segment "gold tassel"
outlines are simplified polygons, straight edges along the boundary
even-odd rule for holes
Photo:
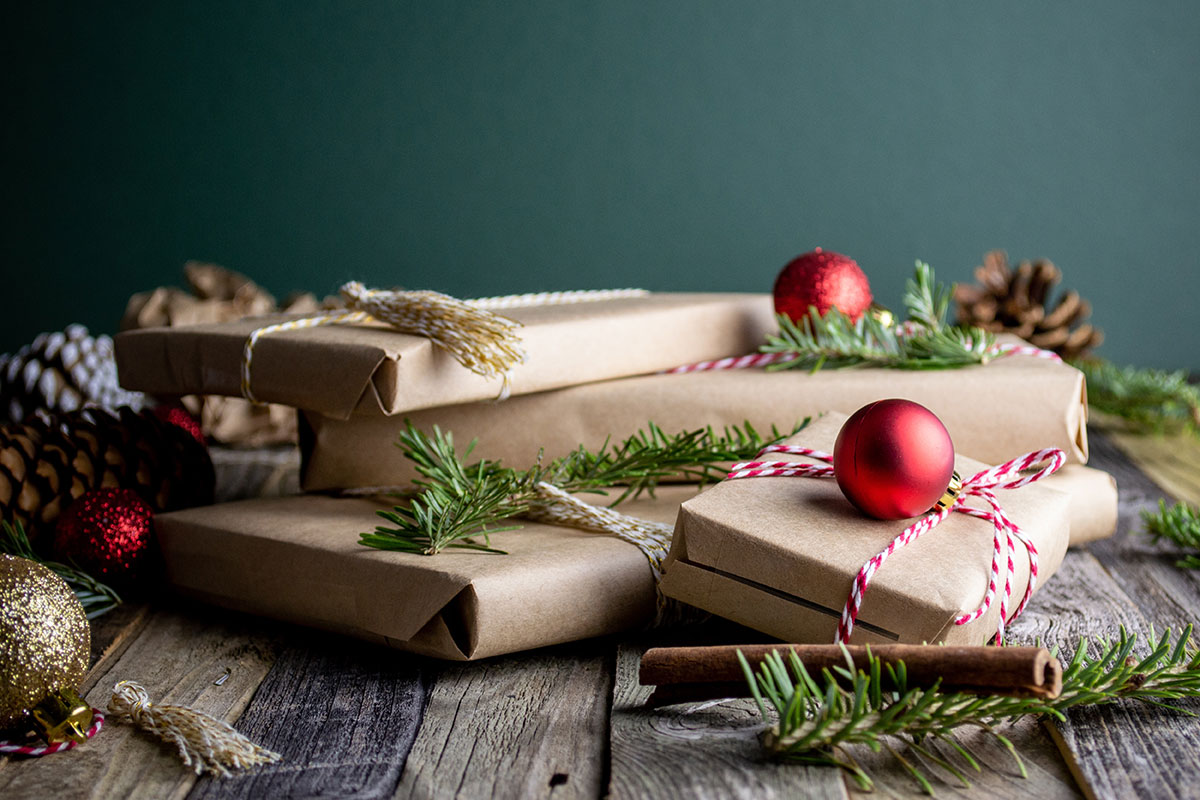
[[[224,777],[230,777],[233,769],[243,769],[280,760],[281,756],[254,743],[226,723],[206,714],[186,707],[151,703],[144,687],[132,681],[121,681],[114,686],[113,694],[108,704],[108,711],[118,720],[129,722],[175,745],[184,764],[193,768],[197,775],[207,770]]]

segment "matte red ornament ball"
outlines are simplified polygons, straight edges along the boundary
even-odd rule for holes
[[[778,275],[773,288],[774,302],[776,313],[786,315],[795,322],[807,317],[809,307],[814,306],[822,317],[831,307],[835,307],[855,321],[869,308],[873,300],[867,277],[854,260],[844,255],[817,249],[799,256],[788,263]]]
[[[881,519],[903,519],[927,513],[946,492],[954,472],[954,448],[950,435],[939,418],[922,405],[904,399],[887,399],[871,403],[855,412],[841,428],[834,447],[834,471],[837,483],[848,500],[865,514]]]
[[[105,582],[129,583],[138,577],[138,570],[147,559],[152,541],[153,510],[133,490],[104,488],[90,491],[77,498],[59,518],[55,529],[54,548],[60,557],[71,560],[94,577]]]

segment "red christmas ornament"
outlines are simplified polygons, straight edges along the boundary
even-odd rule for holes
[[[133,490],[104,488],[87,492],[77,499],[59,518],[55,530],[54,547],[59,556],[71,560],[100,580],[129,583],[136,578],[139,567],[145,562],[152,542],[152,509]]]
[[[200,444],[207,444],[205,439],[200,422],[185,408],[179,405],[168,404],[154,406],[152,410],[155,416],[162,421],[174,425],[183,429],[193,436]]]
[[[867,278],[855,261],[846,256],[817,248],[794,259],[785,266],[776,279],[773,290],[775,313],[784,314],[796,323],[807,316],[809,307],[814,306],[822,317],[831,307],[836,307],[853,320],[857,320],[871,305],[873,298]]]
[[[917,403],[901,399],[888,399],[872,403],[856,411],[841,428],[834,447],[834,473],[839,486],[849,501],[863,512],[878,519],[901,519],[914,517],[929,511],[946,494],[954,476],[954,446],[945,426],[932,412]]]

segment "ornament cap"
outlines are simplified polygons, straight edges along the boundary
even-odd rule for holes
[[[64,688],[50,694],[35,707],[32,714],[37,729],[49,743],[54,744],[70,740],[79,743],[86,741],[87,737],[86,733],[92,724],[94,716],[91,706],[82,699],[74,689]]]
[[[935,504],[933,510],[940,511],[953,505],[961,491],[962,485],[961,478],[957,471],[953,471],[950,481],[945,493]]]

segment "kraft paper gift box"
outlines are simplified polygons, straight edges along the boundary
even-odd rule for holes
[[[915,520],[884,521],[867,518],[845,500],[833,478],[761,477],[721,482],[682,504],[661,588],[665,595],[790,642],[831,643],[854,579],[861,567]],[[998,596],[985,615],[968,624],[956,625],[954,619],[979,607],[990,580],[994,533],[992,523],[953,512],[940,525],[895,552],[875,573],[867,590],[850,641],[857,644],[942,642],[966,645],[986,644],[997,631],[1000,609]],[[1067,548],[1070,497],[1038,482],[1016,490],[996,492],[1000,504],[1038,548],[1038,584],[1051,578]],[[845,416],[829,414],[787,442],[830,452]],[[1009,611],[1017,608],[1030,575],[1023,545],[1016,541],[1014,584]],[[964,481],[987,465],[959,455],[955,465]],[[772,460],[804,461],[802,456],[772,454]]]
[[[368,548],[358,543],[359,533],[372,530],[379,521],[374,512],[392,503],[369,498],[335,498],[313,495],[243,501],[158,515],[155,522],[169,581],[184,593],[228,608],[338,632],[428,656],[452,660],[470,660],[640,628],[654,620],[656,605],[654,579],[647,558],[639,548],[613,536],[521,520],[522,529],[491,534],[491,544],[508,555],[451,549],[429,556]],[[695,487],[674,486],[620,505],[620,510],[632,516],[668,524],[674,521],[680,502],[696,494]],[[604,502],[598,496],[580,495],[590,502]]]
[[[648,293],[643,296],[506,309],[495,312],[521,323],[517,332],[528,358],[511,371],[510,393],[520,395],[582,383],[654,372],[692,362],[753,352],[776,326],[771,296],[763,294]],[[400,333],[380,323],[312,327],[276,332],[260,337],[254,346],[250,385],[257,400],[308,409],[335,418],[346,418],[356,411],[387,415],[466,402],[495,400],[502,381],[473,373],[427,338]],[[116,357],[122,386],[157,395],[207,394],[240,396],[244,344],[255,330],[290,317],[266,316],[223,323],[140,329],[116,336]]]

